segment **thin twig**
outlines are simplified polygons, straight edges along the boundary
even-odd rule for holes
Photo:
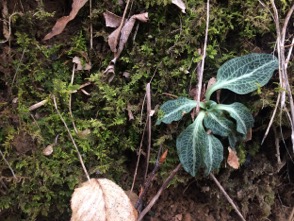
[[[139,165],[142,152],[144,137],[145,137],[145,133],[148,119],[147,117],[145,124],[144,123],[144,128],[140,143],[138,154],[136,165],[136,167],[134,173],[132,185],[131,190],[132,193],[133,191],[133,190],[135,183],[138,171],[138,169]]]
[[[17,178],[14,172],[9,163],[6,159],[2,151],[0,149],[0,153],[3,159],[7,165],[11,172],[15,180],[16,179],[17,181]]]
[[[239,210],[236,205],[224,189],[215,176],[211,173],[209,174],[210,176],[219,188],[224,195],[228,201],[232,206],[238,215],[241,219],[242,221],[246,221],[245,219]]]
[[[73,115],[71,106],[72,102],[72,93],[70,93],[69,98],[69,112],[71,119],[74,130],[77,135],[78,133],[78,131],[75,124]],[[70,85],[73,85],[75,73],[75,66],[77,65],[73,64],[72,74],[71,79]]]
[[[159,170],[162,163],[161,161],[160,163],[160,159],[162,148],[162,146],[160,146],[158,153],[156,163],[155,161],[155,165],[152,171],[145,180],[143,187],[143,189],[140,193],[139,197],[136,203],[135,208],[138,210],[142,204],[142,202],[151,184],[151,183],[154,179],[156,175],[156,172]]]
[[[278,96],[276,103],[275,108],[271,117],[270,121],[268,125],[265,133],[262,140],[261,145],[263,144],[266,138],[273,123],[274,119],[276,115],[277,109],[279,105],[281,96],[281,93],[279,93]]]
[[[182,166],[181,164],[178,164],[176,168],[172,171],[168,178],[165,180],[163,184],[160,188],[156,194],[153,198],[145,208],[140,214],[137,221],[141,221],[144,217],[150,210],[159,198],[164,189],[167,187],[170,182],[174,177]]]
[[[151,115],[151,92],[150,83],[147,83],[146,88],[146,97],[147,115],[147,122],[148,140],[147,154],[146,159],[146,167],[145,174],[144,178],[146,179],[147,177],[149,165],[150,156],[151,148]]]
[[[11,27],[12,17],[16,15],[23,15],[23,13],[19,12],[15,12],[13,13],[9,16],[8,27],[8,34],[6,39],[5,40],[1,40],[0,43],[1,44],[8,42],[10,38],[12,31],[11,32]]]
[[[56,110],[56,111],[64,125],[74,146],[77,152],[78,156],[79,159],[85,174],[88,180],[90,180],[90,177],[85,166],[81,155],[71,133],[66,123],[58,109],[58,108],[55,95],[52,96],[54,102],[54,106]]]
[[[200,109],[200,104],[199,106],[201,99],[202,91],[203,77],[204,67],[206,55],[207,44],[208,38],[209,20],[210,13],[210,9],[209,0],[207,0],[206,17],[206,24],[205,37],[202,55],[202,57],[200,69],[198,69],[198,85],[197,90],[198,88],[197,99],[197,103],[196,114],[198,113]]]
[[[90,0],[89,3],[89,9],[90,25],[90,49],[93,50],[93,27],[92,16],[93,18],[92,11],[92,0]]]
[[[128,0],[124,10],[120,25],[118,28],[118,36],[117,34],[116,38],[114,42],[116,46],[118,43],[119,37],[120,39],[121,31],[125,22],[125,19],[127,11],[129,6],[130,0]]]

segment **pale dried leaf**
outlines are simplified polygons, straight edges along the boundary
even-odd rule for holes
[[[117,41],[119,33],[120,35],[119,28],[118,28],[112,32],[109,36],[108,39],[108,43],[111,50],[111,51],[115,53],[116,51],[117,53],[117,46],[118,42]]]
[[[227,160],[228,165],[235,169],[238,169],[240,165],[238,155],[237,157],[236,151],[229,147],[228,148],[229,154]]]
[[[110,27],[115,28],[119,27],[120,23],[121,23],[122,19],[121,17],[109,11],[107,11],[103,13],[104,19],[105,17],[106,27]]]
[[[45,36],[43,40],[48,40],[57,35],[61,33],[63,33],[62,32],[68,23],[70,21],[74,19],[78,12],[85,4],[88,0],[73,0],[72,7],[72,9],[69,15],[70,16],[65,16],[58,19],[50,32]]]
[[[186,13],[185,9],[186,11],[186,8],[185,3],[181,0],[172,0],[172,3],[176,5],[177,7],[181,9],[182,13]]]
[[[72,196],[71,203],[72,214],[71,221],[103,221],[107,220],[116,221],[137,221],[137,213],[129,198],[121,188],[113,182],[107,179],[92,179],[84,183],[80,186],[82,187],[76,188]]]
[[[92,66],[91,67],[91,62],[87,63],[85,63],[83,64],[80,58],[76,56],[75,56],[72,61],[73,63],[77,64],[76,70],[90,70]]]
[[[250,128],[247,133],[246,136],[245,142],[252,140],[252,128]]]
[[[148,14],[147,12],[145,13],[137,14],[132,16],[124,25],[121,31],[120,39],[119,41],[119,45],[116,57],[120,57],[119,56],[123,49],[131,33],[135,23],[136,19],[142,22],[147,22],[148,20]]]
[[[114,78],[115,74],[114,68],[114,64],[112,63],[111,62],[103,73],[105,77],[109,84]]]
[[[9,18],[9,14],[7,4],[7,0],[3,0],[2,3],[2,10],[3,26],[3,35],[6,40],[8,40],[10,36],[9,28],[9,24],[8,20]]]
[[[129,104],[128,103],[127,108],[129,120],[130,121],[134,120],[134,117],[131,109],[131,105]]]
[[[53,152],[53,148],[54,144],[52,144],[48,145],[46,148],[42,149],[44,150],[42,151],[45,156],[48,156],[52,154]]]
[[[207,89],[205,90],[207,90],[213,85],[216,83],[216,78],[215,77],[211,77],[208,82],[207,85]]]

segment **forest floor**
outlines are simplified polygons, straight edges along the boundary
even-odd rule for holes
[[[276,142],[275,134],[271,131],[265,142],[253,158],[248,156],[245,163],[238,170],[234,170],[228,167],[222,169],[215,175],[223,187],[234,201],[247,221],[260,221],[264,220],[279,221],[294,221],[293,208],[294,210],[294,164],[288,156],[287,151],[280,139],[282,160],[282,165],[277,163],[275,142]],[[239,220],[239,218],[223,194],[212,180],[209,177],[200,179],[190,179],[189,183],[171,186],[164,190],[156,204],[152,208],[144,220],[161,221],[222,221],[220,220],[232,221]],[[13,90],[7,83],[0,79],[0,104],[8,104],[13,106]],[[18,152],[26,152],[26,149],[32,149],[32,138],[26,134],[19,134],[19,136],[13,140],[11,144],[19,149]],[[8,44],[0,44],[0,64],[7,64],[11,62],[11,58],[7,56]],[[156,183],[149,189],[145,203],[149,202],[160,188],[160,184]],[[0,78],[4,78],[7,73],[13,74],[14,70],[5,69],[0,67]],[[51,6],[47,5],[46,11],[56,11],[56,1],[51,1]],[[18,116],[10,113],[11,124],[18,125]],[[63,31],[62,38],[65,43],[71,36],[67,31]],[[4,106],[0,107],[0,119],[7,117]],[[22,7],[27,8],[31,7],[29,1],[24,1]],[[258,131],[253,134],[262,138],[264,131]],[[130,166],[129,177],[133,176],[134,168]],[[75,28],[75,22],[70,25],[71,33]],[[135,165],[136,159],[134,159],[129,165]],[[17,47],[12,49],[17,51]],[[285,144],[289,143],[287,139]],[[60,16],[57,12],[56,16]],[[142,180],[142,177],[137,179]]]

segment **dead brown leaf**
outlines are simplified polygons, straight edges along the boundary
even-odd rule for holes
[[[79,57],[75,56],[72,61],[73,63],[77,64],[76,70],[90,70],[92,66],[91,67],[91,62],[87,63],[83,63]]]
[[[238,169],[240,165],[238,155],[237,157],[236,151],[229,147],[228,148],[229,154],[227,160],[228,165],[235,169]]]
[[[103,13],[104,19],[105,17],[106,27],[116,28],[119,27],[120,24],[122,19],[121,17],[109,11],[107,11]]]
[[[176,5],[177,7],[181,9],[182,13],[186,13],[185,9],[186,11],[186,8],[185,3],[181,0],[172,0],[172,3]]]
[[[85,5],[88,0],[73,0],[72,7],[72,9],[69,15],[70,16],[65,16],[58,19],[50,32],[43,38],[43,41],[48,40],[57,35],[63,32],[64,29],[68,23],[70,21],[74,19],[81,8]]]
[[[71,221],[103,221],[107,220],[116,221],[137,221],[137,212],[132,204],[130,200],[123,190],[118,185],[111,181],[103,178],[104,179],[91,179],[88,181],[83,183],[81,187],[76,188],[72,196],[71,203],[72,214]]]
[[[109,35],[108,39],[108,43],[112,51],[112,52],[116,53],[115,56],[116,60],[119,56],[124,47],[125,43],[126,43],[133,28],[136,20],[138,20],[142,22],[147,22],[148,20],[148,13],[146,12],[147,13],[136,14],[138,15],[133,15],[130,19],[126,21],[121,30],[120,32],[119,27]],[[119,42],[117,42],[117,40],[120,35]],[[117,45],[119,45],[118,48],[117,50]]]

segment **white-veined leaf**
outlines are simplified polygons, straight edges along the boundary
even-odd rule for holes
[[[181,164],[182,162],[183,167],[190,175],[195,176],[200,167],[204,168],[207,174],[212,170],[219,168],[220,163],[223,158],[223,148],[221,142],[216,138],[212,135],[207,134],[203,126],[203,119],[205,116],[205,111],[200,111],[194,123],[190,125],[178,136],[176,144],[179,157]]]
[[[197,102],[196,101],[185,98],[182,97],[177,99],[168,101],[161,105],[159,113],[161,115],[157,121],[156,125],[158,125],[162,122],[168,124],[169,124],[173,121],[177,121],[181,119],[185,114],[190,112],[191,110],[197,106]]]
[[[204,157],[203,159],[204,167],[206,175],[208,175],[212,170],[217,169],[220,167],[220,163],[222,162],[223,158],[223,146],[219,139],[218,139],[214,136],[211,134],[207,134],[206,139],[205,145],[205,149],[203,153]]]
[[[204,125],[206,128],[211,130],[213,134],[219,135],[224,137],[229,135],[231,132],[235,127],[234,123],[228,119],[223,115],[222,111],[216,110],[210,110],[212,111],[207,111],[206,115],[204,119]]]
[[[244,105],[240,103],[236,102],[235,103],[228,105],[222,104],[218,104],[216,108],[219,110],[223,110],[228,112],[231,117],[236,120],[236,128],[237,132],[242,133],[240,134],[246,135],[248,130],[248,129],[252,128],[254,123],[254,119],[248,108]]]
[[[217,82],[213,86],[209,88],[206,94],[206,100],[209,100],[212,93],[217,90],[222,89],[227,89],[232,91],[238,94],[246,94],[258,89],[258,87],[261,87],[268,83],[274,72],[278,67],[278,61],[276,57],[270,54],[258,54],[254,53],[251,54],[235,58],[228,61],[223,64],[218,71],[217,76]]]

